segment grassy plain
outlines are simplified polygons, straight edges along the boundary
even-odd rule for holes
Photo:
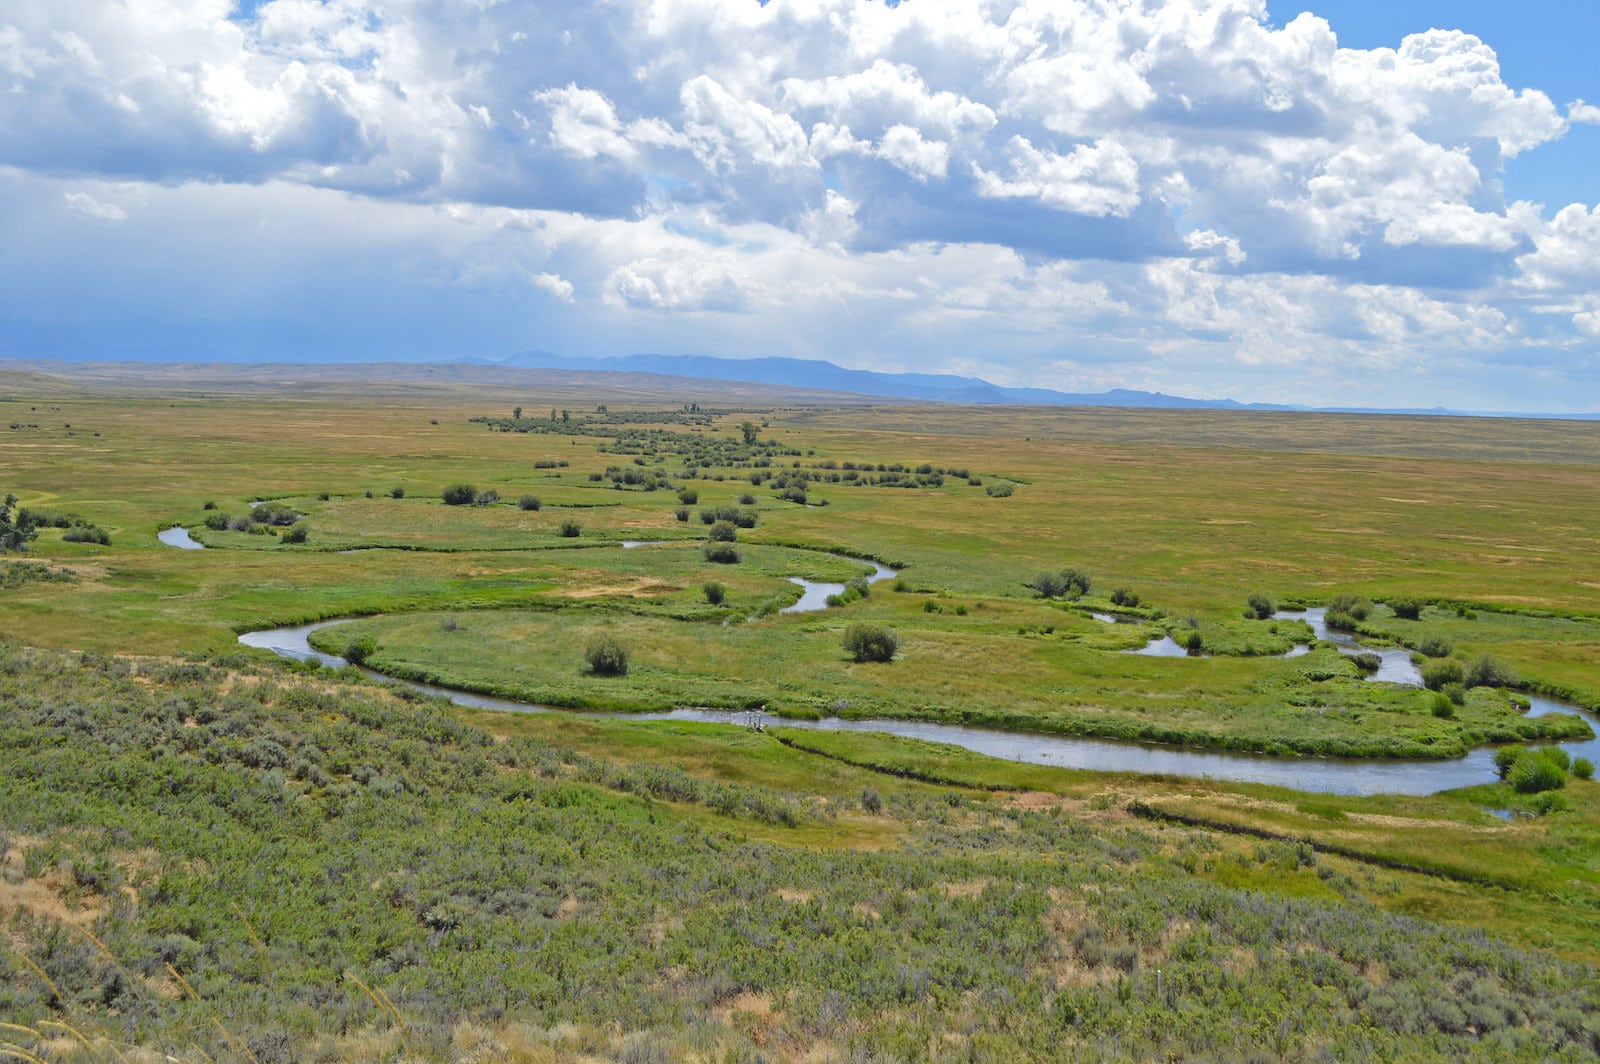
[[[225,649],[239,630],[346,615],[389,615],[322,638],[370,633],[380,644],[374,662],[395,672],[572,706],[765,705],[779,711],[963,719],[1045,730],[1258,750],[1449,757],[1476,743],[1553,734],[1573,721],[1522,719],[1505,697],[1476,690],[1452,719],[1433,717],[1426,693],[1366,683],[1330,652],[1276,661],[1306,630],[1292,622],[1248,622],[1239,615],[1250,591],[1311,604],[1341,593],[1473,604],[1479,619],[1454,623],[1439,609],[1417,631],[1380,633],[1417,643],[1424,628],[1447,624],[1458,658],[1493,650],[1533,684],[1600,706],[1594,651],[1600,643],[1600,445],[1592,426],[1476,419],[1395,419],[1212,412],[776,407],[674,423],[675,396],[630,394],[640,407],[668,412],[660,424],[547,426],[547,410],[575,408],[580,423],[611,395],[476,394],[457,384],[419,395],[420,384],[396,395],[63,398],[0,403],[0,482],[34,509],[75,511],[113,531],[112,547],[65,543],[50,529],[34,551],[81,573],[70,593],[37,584],[6,595],[0,620],[39,644],[133,650]],[[880,584],[868,598],[827,614],[718,626],[785,605],[799,593],[787,577],[842,580],[862,569],[819,548],[905,565],[903,595]],[[307,515],[307,544],[199,527],[209,514],[241,515],[255,498],[281,499]],[[759,524],[741,532],[742,563],[715,566],[700,556],[701,511],[745,496]],[[890,623],[902,634],[903,660],[891,668],[853,666],[836,650],[841,627],[856,618]],[[639,666],[621,682],[583,675],[579,636],[604,626],[626,633]],[[1041,568],[1085,567],[1095,588],[1079,603],[1043,602],[1025,585]],[[1165,633],[1199,633],[1212,657],[1187,660],[1117,654]],[[947,470],[938,487],[857,486],[884,464]],[[1136,625],[1106,626],[1086,616],[1119,587],[1141,596]],[[693,448],[730,445],[752,417],[767,451],[698,464]],[[458,481],[500,494],[494,506],[442,506],[438,494]],[[179,522],[215,549],[185,553],[155,543],[155,530]],[[769,477],[797,471],[811,477],[808,507],[781,500]],[[507,417],[513,404],[534,412],[516,433],[471,420]],[[669,487],[612,484],[608,468],[662,479]],[[439,611],[494,610],[449,633]],[[711,608],[700,591],[712,579],[729,588],[726,606]],[[677,519],[679,487],[698,493],[686,522]],[[669,544],[622,551],[623,540],[667,540]],[[539,511],[518,509],[521,495],[537,496]]]
[[[232,395],[225,375],[200,394],[83,392],[17,377],[0,398],[0,487],[34,510],[73,512],[111,531],[109,547],[41,535],[30,556],[62,580],[8,570],[0,589],[0,908],[11,934],[0,960],[0,1015],[34,1033],[1,1035],[42,1059],[98,1059],[139,1045],[185,1060],[536,1059],[1200,1058],[1591,1059],[1600,1049],[1592,966],[1600,954],[1600,784],[1573,780],[1551,811],[1500,783],[1426,798],[1312,796],[1274,788],[1036,768],[884,736],[480,712],[398,697],[347,673],[316,675],[237,647],[239,631],[347,615],[365,618],[320,633],[332,649],[370,635],[380,670],[574,706],[759,705],[796,712],[925,717],[1272,751],[1442,755],[1576,718],[1524,719],[1496,688],[1474,688],[1448,719],[1425,691],[1368,682],[1331,649],[1275,658],[1309,633],[1298,622],[1243,619],[1247,594],[1316,605],[1339,593],[1435,602],[1413,623],[1376,608],[1364,637],[1409,646],[1442,639],[1461,662],[1492,651],[1531,685],[1600,706],[1600,436],[1590,424],[1184,412],[843,407],[747,396],[712,425],[662,421],[652,450],[618,451],[614,435],[493,431],[471,418],[598,406],[668,411],[709,398],[636,381],[621,390],[410,383],[373,394],[333,380],[302,393],[256,380]],[[789,577],[842,581],[868,568],[844,554],[904,567],[902,584],[821,614],[773,614],[799,594]],[[268,497],[306,514],[307,543],[202,527]],[[737,566],[705,562],[700,508],[753,508]],[[765,466],[688,465],[683,449],[737,438],[746,419],[776,445]],[[839,635],[855,619],[894,626],[902,653],[887,666],[849,662]],[[850,486],[844,463],[939,467],[940,486]],[[1025,585],[1040,570],[1069,564],[1095,577],[1084,601],[1047,603]],[[633,653],[626,677],[587,674],[585,638],[618,634]],[[1154,635],[1196,631],[1210,657],[1164,659],[1122,654]],[[814,479],[803,507],[748,477],[795,470]],[[500,493],[494,506],[443,506],[440,491],[460,481]],[[1141,597],[1128,625],[1092,620],[1119,587]],[[179,552],[154,538],[176,523],[210,548]],[[89,1030],[99,1049],[74,1048],[54,1022]],[[672,484],[611,484],[611,468]],[[705,601],[708,580],[727,585],[723,606]],[[679,487],[699,493],[680,522]]]

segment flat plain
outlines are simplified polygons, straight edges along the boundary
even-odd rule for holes
[[[1014,1056],[1585,1059],[1600,1046],[1591,965],[1600,954],[1599,793],[1587,778],[1535,793],[1499,781],[1428,797],[1312,795],[1258,785],[1039,768],[890,736],[783,728],[783,715],[914,719],[1275,754],[1450,758],[1482,744],[1590,734],[1582,715],[1525,716],[1528,692],[1600,709],[1600,432],[1581,422],[1188,411],[882,406],[652,381],[278,385],[221,377],[186,391],[0,378],[0,492],[57,521],[7,567],[0,603],[7,700],[0,822],[6,873],[0,910],[13,929],[0,996],[40,1060],[155,1049],[199,1059],[473,1059],[959,1059]],[[761,708],[774,728],[477,711],[238,647],[240,631],[356,617],[313,638],[386,674],[572,709]],[[1352,658],[1316,641],[1297,615],[1245,616],[1253,594],[1282,607],[1352,605],[1360,638],[1462,673],[1429,688],[1369,681]],[[899,572],[822,611],[786,615],[803,579],[846,583],[878,562]],[[860,624],[891,628],[899,647],[889,663],[852,660],[841,640]],[[599,635],[626,648],[625,674],[597,675],[585,656]],[[736,564],[707,559],[715,522],[732,518]],[[1041,575],[1087,573],[1089,590],[1041,596]],[[1128,654],[1161,636],[1194,646],[1194,657]],[[71,515],[108,533],[109,544],[67,541]],[[155,537],[183,525],[207,550],[175,550]],[[278,527],[247,520],[263,499],[289,514]],[[50,1043],[51,1022],[89,1033]]]

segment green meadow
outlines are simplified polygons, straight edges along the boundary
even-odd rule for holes
[[[0,919],[0,1051],[21,1060],[210,1060],[1591,1059],[1600,1049],[1593,965],[1600,957],[1600,786],[1577,772],[1538,792],[1501,781],[1427,797],[1309,795],[1273,787],[1022,766],[912,739],[783,728],[783,717],[903,718],[1283,755],[1452,759],[1477,746],[1590,736],[1581,715],[1525,716],[1528,693],[1600,709],[1600,433],[1584,423],[1214,412],[870,406],[639,380],[624,387],[207,383],[206,394],[158,393],[111,378],[65,387],[0,377],[0,491],[44,524],[27,551],[0,557]],[[238,645],[239,632],[338,618],[313,641],[388,675],[571,709],[762,708],[772,728],[472,710]],[[1364,643],[1411,652],[1431,686],[1379,683],[1295,618],[1251,615],[1252,595],[1286,608],[1338,605]],[[894,633],[892,661],[854,661],[844,634],[863,623]],[[794,614],[795,579],[857,585],[827,609]],[[1172,658],[1130,653],[1164,636],[1196,651]],[[601,637],[622,648],[623,670],[592,665]],[[178,525],[207,549],[179,551],[156,538]],[[876,561],[900,574],[863,586]]]

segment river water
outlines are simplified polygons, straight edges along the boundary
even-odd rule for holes
[[[1492,748],[1479,748],[1456,760],[1404,760],[1279,757],[1004,730],[938,722],[889,719],[852,720],[834,717],[814,721],[772,717],[769,724],[823,731],[865,731],[950,744],[1004,760],[1068,768],[1132,772],[1272,784],[1310,792],[1358,795],[1388,793],[1421,795],[1495,780]],[[559,712],[585,717],[633,720],[677,720],[741,724],[750,722],[750,712],[690,708],[648,713],[581,713],[403,680],[405,685],[468,707],[511,712]],[[344,659],[314,650],[307,641],[311,632],[346,621],[335,620],[240,635],[240,643],[300,659],[314,658],[334,668],[348,663]],[[1529,716],[1576,712],[1596,725],[1595,716],[1552,699],[1533,697]],[[1560,744],[1572,754],[1600,763],[1600,737]],[[1320,632],[1327,630],[1318,611],[1286,615],[1305,620]],[[1354,639],[1340,640],[1341,649],[1353,654],[1365,650]],[[875,579],[885,579],[894,573],[879,566]],[[377,679],[395,681],[370,670],[362,670]]]
[[[1359,795],[1385,793],[1421,795],[1495,780],[1492,748],[1479,748],[1456,760],[1398,760],[1279,757],[1004,730],[938,722],[889,719],[846,719],[834,717],[820,720],[773,718],[773,723],[789,727],[829,731],[865,731],[951,744],[1000,759],[1058,767],[1157,774],[1272,784],[1312,792]],[[750,712],[687,708],[651,713],[583,713],[392,678],[363,668],[373,678],[402,684],[467,707],[514,712],[557,712],[599,718],[747,723]],[[1304,620],[1318,639],[1330,641],[1344,654],[1376,653],[1382,661],[1371,681],[1421,686],[1421,674],[1405,648],[1366,648],[1351,634],[1327,628],[1324,607],[1299,611],[1279,611],[1273,619]],[[331,668],[346,665],[345,659],[315,650],[307,641],[312,631],[349,621],[345,619],[245,633],[238,638],[242,644],[298,659],[314,659]],[[789,578],[804,589],[800,600],[779,612],[798,613],[825,609],[828,596],[844,592],[845,585]],[[1564,713],[1582,715],[1600,734],[1600,719],[1574,706],[1535,695],[1528,716]],[[162,544],[186,550],[205,549],[184,528],[175,526],[157,533]],[[1186,650],[1166,635],[1131,653],[1173,657],[1187,657]],[[1572,755],[1600,763],[1600,737],[1559,744]],[[896,570],[872,561],[871,584],[897,576]],[[658,541],[624,541],[625,550],[654,544]],[[1095,620],[1119,624],[1115,615],[1094,613]],[[1303,655],[1310,647],[1301,643],[1283,657]]]
[[[158,540],[165,545],[186,550],[196,550],[205,549],[204,544],[192,539],[187,528],[179,526],[175,526],[158,531]]]

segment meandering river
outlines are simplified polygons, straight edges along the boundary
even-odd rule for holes
[[[1279,757],[1004,730],[945,723],[889,719],[847,719],[834,717],[817,720],[774,718],[773,723],[803,729],[876,732],[955,745],[989,756],[1020,762],[1071,768],[1160,774],[1279,785],[1305,791],[1344,794],[1396,793],[1421,795],[1495,780],[1492,748],[1479,748],[1456,760],[1398,760]],[[689,708],[649,713],[583,713],[387,677],[365,668],[369,676],[445,697],[458,705],[511,712],[562,712],[579,716],[639,720],[683,720],[741,724],[751,717],[747,712]],[[1404,648],[1367,648],[1351,634],[1328,628],[1323,608],[1275,614],[1275,619],[1304,620],[1318,639],[1329,641],[1345,654],[1375,653],[1382,661],[1371,681],[1420,686],[1421,674]],[[317,651],[307,641],[312,631],[349,621],[345,619],[245,633],[239,642],[297,659],[315,659],[333,668],[349,664],[342,658]],[[825,609],[828,596],[843,593],[846,585],[789,578],[803,589],[800,600],[779,612],[796,613]],[[1582,715],[1600,733],[1600,718],[1577,707],[1538,696],[1530,698],[1529,717],[1561,712]],[[1600,737],[1559,744],[1572,755],[1600,763]],[[205,549],[180,526],[160,531],[161,543],[186,550]],[[1180,657],[1188,653],[1169,637],[1161,637],[1135,653]],[[897,576],[894,570],[875,562],[869,584]],[[1305,654],[1309,646],[1301,643],[1284,657]],[[625,541],[624,549],[650,545],[653,541]],[[1119,617],[1096,613],[1096,619],[1115,624]]]
[[[1159,774],[1279,785],[1303,791],[1359,795],[1389,793],[1421,795],[1495,780],[1492,748],[1479,748],[1456,760],[1399,760],[1280,757],[1002,730],[946,723],[888,719],[773,719],[771,724],[824,731],[866,731],[951,744],[990,756],[1018,762],[1072,768]],[[648,713],[583,713],[402,680],[405,685],[468,707],[515,712],[556,712],[598,718],[746,723],[749,712],[688,708]],[[344,619],[243,634],[239,642],[293,658],[313,658],[333,667],[348,664],[344,659],[315,650],[307,640],[313,631],[348,621]],[[1421,683],[1407,651],[1378,650],[1390,675],[1380,668],[1373,681]],[[1351,636],[1327,630],[1321,610],[1283,616],[1308,621],[1319,638],[1329,638],[1348,654],[1368,650]],[[795,580],[806,588],[801,600],[785,613],[825,608],[826,596],[840,592],[844,586]],[[1551,699],[1534,697],[1529,715],[1577,713],[1597,725],[1594,715]],[[1560,744],[1571,753],[1600,763],[1600,737]],[[875,564],[874,581],[891,578],[895,571]],[[396,680],[365,669],[374,679]]]

